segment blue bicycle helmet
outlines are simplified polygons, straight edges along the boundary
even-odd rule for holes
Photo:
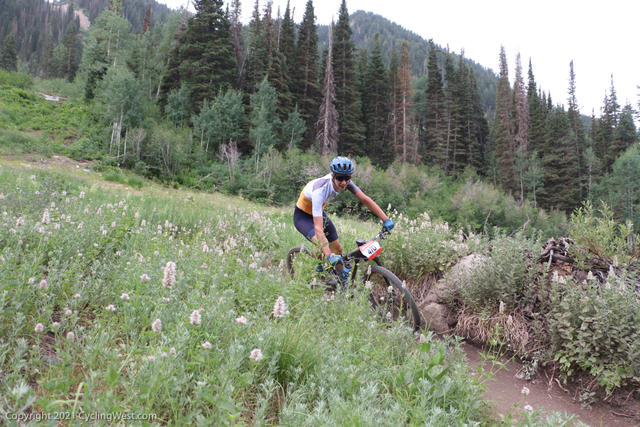
[[[330,165],[330,171],[337,174],[352,175],[355,169],[353,163],[347,157],[338,156],[333,159]]]

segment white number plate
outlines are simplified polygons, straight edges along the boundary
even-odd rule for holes
[[[373,240],[368,242],[361,246],[360,245],[360,250],[362,254],[370,260],[375,258],[383,251],[378,241]]]

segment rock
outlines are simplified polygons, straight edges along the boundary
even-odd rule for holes
[[[444,277],[437,282],[429,291],[423,301],[424,304],[446,302],[446,298],[450,288],[454,288],[459,281],[466,282],[465,278],[469,272],[476,268],[485,264],[487,260],[485,256],[477,254],[471,254],[463,258],[446,273]]]
[[[445,305],[436,303],[431,303],[420,309],[425,320],[426,328],[437,333],[444,333],[450,330],[450,322],[451,318],[449,309]]]

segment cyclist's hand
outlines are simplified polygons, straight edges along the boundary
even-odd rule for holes
[[[343,264],[343,261],[341,256],[331,253],[331,254],[327,256],[327,261],[335,267],[335,266],[339,264]]]
[[[392,219],[387,219],[383,221],[383,228],[387,231],[391,231],[394,227],[395,225]]]

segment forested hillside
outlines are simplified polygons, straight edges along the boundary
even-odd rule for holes
[[[82,55],[82,36],[80,35],[81,25],[77,12],[81,11],[92,23],[96,20],[97,16],[111,4],[111,0],[67,0],[59,1],[33,0],[0,0],[0,38],[3,42],[4,50],[15,51],[16,56],[23,64],[24,71],[42,77],[66,77],[73,81]],[[153,0],[118,0],[122,5],[123,16],[131,23],[133,32],[142,33],[146,14],[153,25],[166,21],[170,13],[170,8]],[[18,64],[3,68],[16,69]]]
[[[92,111],[101,127],[97,137],[83,139],[83,152],[114,166],[134,169],[146,176],[204,188],[220,188],[270,202],[291,202],[295,196],[282,196],[290,182],[277,183],[275,177],[287,170],[285,153],[307,152],[331,156],[337,153],[355,158],[365,180],[368,166],[390,177],[410,166],[423,176],[414,192],[401,193],[403,206],[424,206],[424,196],[446,181],[461,186],[470,179],[499,186],[519,204],[569,212],[586,200],[607,200],[618,219],[639,221],[637,134],[633,105],[619,106],[614,86],[605,89],[602,112],[587,128],[578,112],[573,67],[566,71],[569,83],[566,106],[543,91],[531,65],[509,60],[502,50],[493,101],[487,99],[493,88],[492,73],[459,53],[449,52],[375,15],[362,12],[351,15],[344,0],[325,46],[322,28],[316,25],[313,1],[308,1],[300,23],[294,23],[289,8],[276,17],[270,3],[255,2],[249,25],[240,22],[242,2],[235,0],[228,6],[221,0],[195,0],[195,15],[179,10],[161,21],[161,12],[135,1],[112,0],[79,2],[93,22],[88,31],[79,30],[70,6],[51,32],[51,43],[38,42],[48,31],[36,32],[35,26],[54,16],[54,8],[43,1],[18,2],[3,0],[3,43],[0,52],[0,66],[7,70],[22,70],[38,76],[66,78],[71,84],[44,84],[70,93],[69,102],[81,102]],[[491,223],[496,212],[473,213],[476,228]],[[510,63],[515,69],[515,80],[509,81]],[[295,186],[308,175],[298,173]]]
[[[417,76],[422,76],[427,74],[429,46],[428,41],[416,34],[402,27],[375,13],[358,10],[350,15],[350,22],[353,33],[352,39],[358,51],[365,50],[370,52],[374,48],[376,35],[379,36],[381,53],[383,60],[386,64],[390,64],[394,50],[397,56],[401,50],[403,41],[407,41],[409,49],[409,59],[412,75]],[[465,58],[465,63],[473,71],[480,96],[481,103],[486,112],[488,117],[492,117],[492,113],[495,108],[495,99],[497,80],[497,76],[494,71],[477,63],[470,58]],[[438,63],[441,69],[444,67],[446,57],[451,54],[456,62],[462,53],[449,52],[446,48],[436,45]],[[321,48],[326,46],[328,39],[329,25],[318,25],[319,43]]]

